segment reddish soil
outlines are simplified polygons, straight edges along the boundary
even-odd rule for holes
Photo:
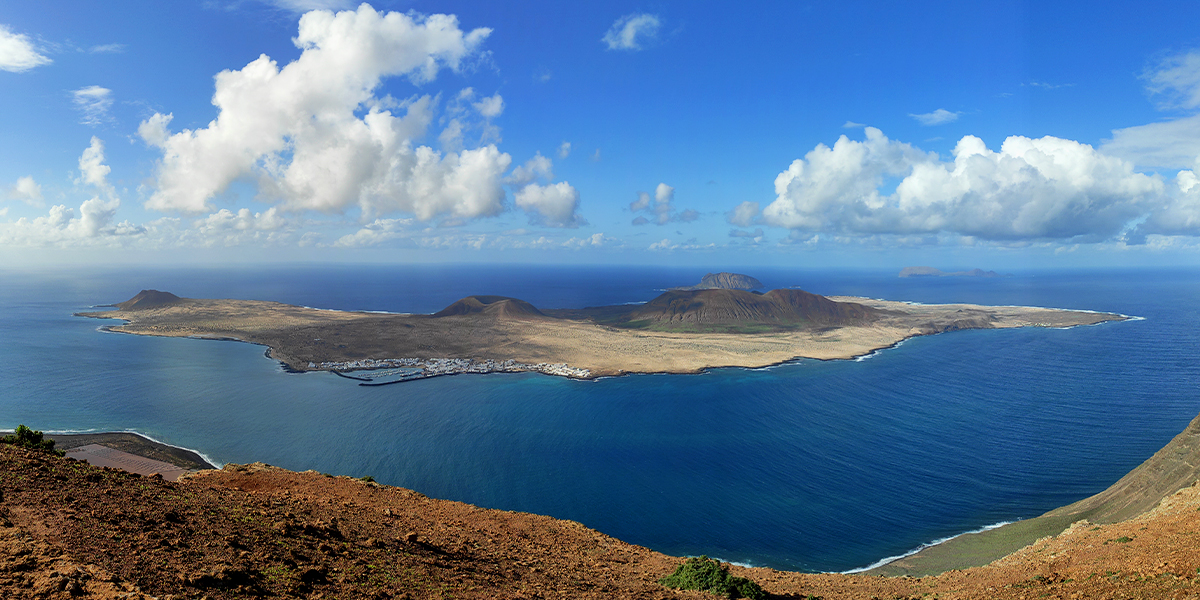
[[[0,597],[6,598],[316,598],[715,598],[707,593],[670,591],[656,582],[683,560],[627,544],[575,523],[529,514],[483,509],[460,503],[431,499],[412,491],[310,472],[297,473],[258,464],[202,472],[177,483],[98,468],[66,458],[0,445]],[[757,581],[778,598],[876,598],[1192,598],[1200,596],[1200,488],[1188,487],[1142,517],[1111,525],[1078,524],[1055,538],[1042,540],[992,565],[925,578],[797,574],[735,567],[733,572]]]

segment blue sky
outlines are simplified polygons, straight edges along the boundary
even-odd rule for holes
[[[1197,264],[1200,242],[1200,36],[1194,31],[1200,7],[1190,3],[1059,3],[860,2],[717,5],[688,2],[619,3],[341,2],[334,0],[215,0],[195,3],[71,2],[8,3],[0,7],[0,259],[6,264],[316,261],[390,262],[519,262],[902,267],[909,264],[996,268]]]

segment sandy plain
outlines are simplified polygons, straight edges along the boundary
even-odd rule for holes
[[[79,313],[88,317],[124,320],[125,324],[108,328],[112,331],[142,335],[229,339],[269,346],[269,356],[298,371],[321,369],[322,363],[343,363],[365,359],[412,358],[446,358],[564,364],[587,371],[589,377],[636,373],[692,373],[715,367],[766,367],[799,358],[848,359],[892,346],[910,337],[957,330],[1026,327],[1071,327],[1127,319],[1123,315],[1030,307],[966,305],[926,305],[851,297],[830,297],[833,301],[859,303],[879,310],[879,316],[870,322],[760,333],[686,333],[617,328],[585,319],[556,318],[552,316],[476,314],[441,316],[323,310],[264,301],[184,299],[165,305],[137,309]]]

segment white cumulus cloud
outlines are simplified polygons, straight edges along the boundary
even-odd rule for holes
[[[8,194],[9,198],[20,200],[26,203],[34,206],[39,205],[43,199],[42,190],[40,184],[36,183],[32,176],[25,176],[19,178],[14,186],[10,189]]]
[[[489,119],[497,117],[501,115],[504,109],[504,103],[502,97],[497,93],[492,96],[482,98],[479,102],[473,103],[473,107],[485,118]]]
[[[78,161],[80,176],[78,182],[94,186],[110,197],[114,195],[114,189],[107,180],[107,176],[111,172],[111,168],[104,163],[104,144],[99,138],[92,136],[89,147],[84,150]]]
[[[802,231],[856,234],[925,234],[948,233],[988,240],[1075,239],[1083,241],[1115,238],[1133,222],[1161,210],[1173,200],[1159,177],[1135,172],[1132,164],[1075,141],[1048,136],[1037,139],[1015,136],[1007,138],[998,152],[989,150],[979,138],[967,135],[955,145],[953,161],[942,161],[936,154],[923,152],[908,144],[888,139],[877,129],[867,127],[865,141],[854,141],[842,135],[832,148],[820,144],[775,178],[776,200],[763,210],[762,217],[766,224]],[[883,187],[887,180],[899,182],[892,192]]]
[[[515,202],[518,207],[531,214],[531,219],[549,226],[574,228],[584,223],[578,213],[579,203],[579,192],[567,182],[564,181],[543,186],[536,183],[531,183],[521,188],[515,195]]]
[[[609,50],[627,50],[634,51],[641,50],[644,45],[657,38],[658,32],[661,26],[661,19],[656,15],[645,13],[633,13],[617,19],[606,33],[602,39]]]
[[[571,151],[571,142],[564,141],[559,147],[557,151],[557,155],[559,159],[564,159],[568,157]]]
[[[661,226],[673,222],[688,222],[695,221],[700,217],[700,213],[692,209],[677,211],[673,204],[675,188],[664,183],[659,183],[656,187],[653,197],[648,193],[639,191],[637,200],[630,204],[630,212],[645,214],[637,216],[632,222],[633,226],[654,223]]]
[[[139,135],[163,152],[157,171],[157,186],[145,206],[154,210],[198,213],[210,210],[210,200],[239,178],[255,180],[262,200],[277,201],[286,210],[340,211],[357,205],[367,215],[403,210],[424,221],[435,217],[472,218],[497,214],[503,210],[502,176],[512,159],[492,145],[444,154],[426,146],[416,146],[412,140],[424,134],[432,119],[432,100],[427,96],[402,104],[406,114],[393,114],[391,103],[374,95],[383,77],[404,76],[416,83],[431,81],[442,68],[458,69],[462,61],[476,51],[491,30],[484,28],[463,32],[455,16],[380,13],[364,3],[352,12],[313,11],[302,16],[294,43],[303,53],[282,68],[265,54],[239,70],[225,70],[217,75],[213,102],[219,114],[207,127],[170,133],[166,128],[171,116],[158,114],[139,125]],[[499,111],[503,106],[485,103],[484,110]]]
[[[0,70],[19,73],[28,71],[36,67],[52,63],[52,61],[37,50],[27,35],[12,32],[7,26],[0,24]]]
[[[514,169],[508,178],[508,182],[518,186],[523,186],[540,178],[545,179],[553,179],[552,161],[537,152],[534,157]]]

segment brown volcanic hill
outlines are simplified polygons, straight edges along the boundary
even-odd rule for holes
[[[546,316],[529,302],[504,296],[476,295],[458,300],[432,316],[437,317],[472,315],[479,314],[500,317],[518,318],[539,317]]]
[[[713,594],[668,590],[656,582],[684,561],[615,539],[571,521],[431,499],[413,491],[313,472],[297,473],[257,463],[203,472],[176,483],[95,467],[47,453],[0,445],[0,598],[62,598],[144,599],[148,596],[218,600],[253,597],[306,598],[454,598],[465,599],[604,598],[713,600]],[[1200,526],[1200,488],[1194,484],[1164,498],[1158,506],[1134,519],[1104,526],[1080,521],[1056,537],[1043,539],[988,566],[920,578],[797,573],[733,566],[731,572],[760,583],[774,598],[958,598],[1192,598],[1200,589],[1200,546],[1194,542]],[[1162,455],[1164,468],[1178,456]]]
[[[805,326],[832,326],[869,321],[879,315],[881,311],[859,304],[833,301],[822,296],[795,289],[776,289],[762,295],[740,290],[668,291],[643,305],[634,307],[628,314],[627,322],[661,326],[764,326],[786,328]]]
[[[675,288],[671,290],[684,291],[688,290],[721,289],[756,290],[765,287],[762,282],[753,277],[741,274],[726,272],[719,273],[709,273],[703,276],[699,285]]]
[[[138,310],[157,307],[179,302],[183,299],[171,293],[154,290],[143,290],[129,300],[113,305],[120,310]]]

